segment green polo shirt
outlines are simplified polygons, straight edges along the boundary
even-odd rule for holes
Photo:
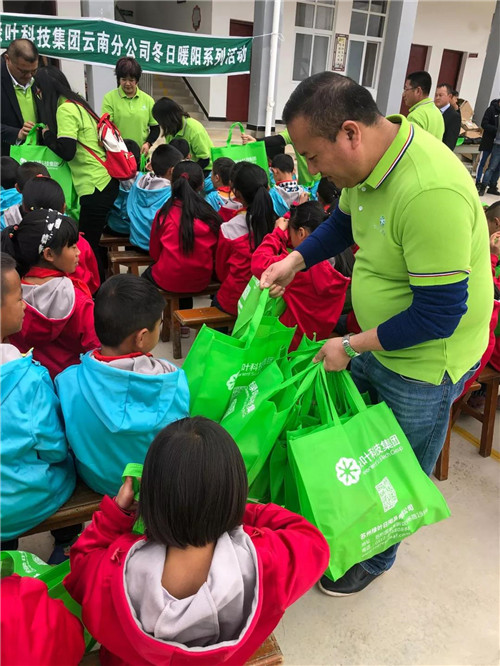
[[[455,331],[449,338],[431,340],[416,346],[389,352],[379,351],[373,353],[381,363],[396,373],[438,385],[447,370],[453,382],[457,382],[481,357],[487,346],[493,299],[488,235],[483,210],[472,179],[456,156],[419,127],[413,126],[401,115],[394,115],[387,118],[401,127],[389,148],[365,181],[353,188],[343,189],[339,205],[341,210],[351,215],[354,241],[358,244],[352,282],[352,301],[355,314],[362,330],[372,329],[408,308],[413,298],[411,287],[450,284],[468,278],[467,310]]]
[[[297,165],[297,178],[300,185],[307,187],[311,187],[322,178],[321,174],[319,173],[313,176],[308,169],[306,158],[296,151],[294,146]],[[284,139],[286,145],[293,145],[287,129],[279,133]]]
[[[131,139],[137,142],[140,148],[144,144],[149,134],[150,126],[158,125],[152,114],[152,110],[155,102],[153,98],[141,90],[137,87],[136,95],[132,98],[128,98],[120,86],[105,95],[102,104],[102,114],[109,113],[111,120],[115,123],[124,139]]]
[[[97,124],[90,114],[80,105],[66,101],[65,97],[60,97],[56,114],[58,130],[57,134],[58,138],[72,138],[84,144],[94,151],[102,160],[106,161],[106,153],[98,143]],[[74,158],[68,162],[70,168],[75,189],[79,197],[94,193],[95,188],[102,192],[111,179],[106,168],[78,142]]]
[[[210,159],[210,163],[204,169],[211,169],[212,162],[211,157],[211,150],[213,143],[204,126],[197,120],[193,118],[183,118],[183,125],[180,131],[175,135],[167,135],[164,142],[169,143],[174,138],[183,138],[188,142],[190,149],[191,159],[196,162],[201,159]]]
[[[15,94],[18,102],[23,120],[26,122],[30,121],[37,124],[37,117],[35,103],[31,85],[25,90],[21,85],[14,85]]]
[[[440,110],[435,106],[434,102],[430,97],[422,100],[410,108],[407,120],[419,126],[436,137],[440,141],[442,141],[445,129],[443,116]]]

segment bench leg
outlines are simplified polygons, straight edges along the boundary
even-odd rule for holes
[[[173,356],[174,359],[178,359],[182,358],[181,330],[180,322],[176,319],[173,319],[172,324],[172,334]]]
[[[134,275],[139,277],[139,268],[138,264],[131,264],[130,267],[129,272],[130,272]]]
[[[164,342],[170,341],[172,324],[171,317],[171,302],[168,298],[165,302],[165,307],[163,313],[163,322],[160,335],[160,339]]]
[[[434,473],[435,477],[440,481],[447,480],[448,478],[449,464],[449,459],[450,445],[452,424],[451,411],[450,416],[445,442],[442,449],[435,466]]]
[[[495,422],[498,391],[500,380],[496,379],[488,382],[487,387],[486,396],[481,434],[479,454],[484,457],[489,457],[491,454]]]

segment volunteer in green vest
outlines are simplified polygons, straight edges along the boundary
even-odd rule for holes
[[[407,75],[402,96],[405,103],[409,109],[407,119],[412,123],[419,126],[434,136],[440,141],[442,141],[445,129],[443,117],[441,112],[436,106],[430,96],[430,92],[432,85],[432,80],[430,74],[424,70]]]
[[[106,153],[99,143],[97,131],[97,124],[92,115],[92,109],[86,100],[76,92],[72,91],[66,78],[60,70],[52,66],[47,66],[39,69],[35,77],[36,83],[41,92],[41,119],[46,126],[42,133],[44,143],[60,157],[68,162],[71,172],[75,189],[80,201],[80,208],[79,230],[84,233],[97,258],[101,279],[104,277],[104,256],[98,244],[109,212],[117,196],[119,185],[117,180],[110,177],[107,170],[96,157],[106,161]],[[92,150],[95,156],[86,149]]]
[[[166,143],[170,143],[173,138],[184,138],[188,143],[190,148],[191,160],[198,163],[207,176],[211,168],[211,150],[213,143],[205,128],[198,120],[191,118],[187,112],[178,104],[173,99],[166,97],[162,97],[154,103],[153,111],[153,115],[160,127]]]
[[[31,128],[38,122],[37,99],[33,89],[34,75],[37,70],[39,54],[37,48],[29,39],[18,39],[11,42],[2,57],[1,66],[1,154],[7,156],[11,145],[17,145],[23,142]]]
[[[124,139],[133,139],[139,146],[142,154],[147,154],[153,144],[159,136],[159,126],[152,114],[154,100],[150,95],[139,89],[138,85],[142,72],[140,64],[133,57],[123,57],[118,60],[115,67],[115,73],[117,81],[117,88],[109,92],[104,96],[102,104],[102,114],[109,113],[111,120],[115,123]]]
[[[327,71],[305,79],[293,92],[282,114],[296,149],[306,158],[311,174],[319,171],[343,189],[338,206],[326,221],[282,261],[272,264],[261,276],[261,287],[271,287],[271,295],[281,295],[296,273],[337,254],[355,243],[358,247],[352,280],[352,304],[362,333],[328,339],[314,360],[323,363],[326,371],[341,371],[351,362],[352,377],[361,391],[368,391],[374,401],[384,400],[395,414],[424,472],[431,474],[445,439],[451,405],[462,392],[465,382],[475,374],[488,343],[493,291],[489,254],[489,241],[482,208],[472,179],[448,147],[399,114],[383,118],[369,92],[348,77]],[[337,582],[322,576],[319,589],[332,596],[347,596],[363,589],[394,564],[397,545],[352,567]]]

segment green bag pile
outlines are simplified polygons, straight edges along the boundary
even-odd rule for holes
[[[262,167],[268,176],[269,172],[268,161],[264,141],[260,141],[250,142],[246,144],[231,144],[233,128],[239,125],[240,133],[244,133],[244,126],[239,122],[235,122],[230,126],[227,139],[226,146],[216,147],[211,148],[212,163],[218,158],[223,157],[227,157],[231,159],[235,162],[248,161]]]

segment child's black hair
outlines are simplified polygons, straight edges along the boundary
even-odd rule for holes
[[[217,234],[221,221],[220,217],[199,193],[204,183],[204,174],[199,164],[189,160],[178,162],[174,168],[171,181],[172,195],[161,209],[156,222],[158,228],[163,225],[171,208],[177,200],[182,202],[182,208],[179,232],[179,245],[183,253],[187,255],[194,250],[194,219],[199,219],[208,225],[213,232]]]
[[[495,217],[500,217],[500,200],[496,201],[485,209],[485,214],[487,218],[488,221],[492,221]]]
[[[187,158],[190,152],[190,147],[188,141],[185,139],[179,137],[171,140],[169,145],[177,149],[182,155],[183,159]]]
[[[213,162],[212,169],[213,174],[218,175],[220,178],[224,186],[228,186],[230,182],[231,172],[233,167],[235,163],[231,158],[224,157],[220,157]]]
[[[233,190],[240,193],[247,207],[246,220],[249,233],[250,247],[252,251],[259,246],[265,235],[273,231],[276,218],[271,197],[268,191],[268,177],[265,171],[257,165],[246,161],[242,161],[234,165],[231,174],[231,182]]]
[[[51,209],[62,213],[64,208],[65,200],[64,193],[59,183],[50,177],[40,176],[36,176],[27,181],[23,190],[23,207],[25,212],[41,208],[46,209]]]
[[[271,165],[273,169],[274,168],[278,169],[284,173],[293,173],[294,169],[294,162],[292,157],[287,154],[283,153],[277,155],[273,157]]]
[[[8,253],[15,259],[19,273],[22,277],[33,267],[39,264],[45,248],[50,248],[56,256],[60,255],[64,247],[70,247],[76,244],[79,238],[77,224],[73,219],[54,210],[38,209],[28,213],[23,219],[21,224],[8,227],[1,232],[1,250]]]
[[[17,180],[17,168],[19,167],[19,163],[11,157],[7,156],[1,156],[1,169],[0,173],[1,177],[1,186],[5,189],[11,189],[15,187]]]
[[[47,169],[43,164],[36,162],[25,162],[18,166],[16,174],[16,183],[19,190],[22,194],[25,185],[30,179],[36,176],[40,176],[51,177]]]
[[[5,276],[13,270],[16,270],[16,262],[14,258],[9,254],[2,251],[0,258],[0,266],[1,282],[0,286],[1,290],[0,296],[1,298],[1,302],[3,305],[4,296],[7,295],[6,287],[6,283]]]
[[[136,161],[137,167],[138,170],[139,168],[141,157],[140,148],[137,142],[131,139],[125,139],[124,141],[126,145],[128,150],[133,154]]]
[[[341,190],[332,182],[325,177],[323,177],[319,182],[317,190],[317,194],[325,204],[329,206],[329,208],[336,206],[341,194]]]
[[[152,154],[151,159],[151,166],[152,170],[157,177],[165,178],[167,171],[183,159],[181,153],[174,147],[168,144],[162,144],[157,147]]]
[[[144,522],[148,538],[163,545],[184,548],[188,546],[201,547],[214,542],[226,532],[233,530],[242,523],[248,490],[247,474],[241,454],[232,437],[217,423],[201,416],[177,420],[162,430],[153,441],[146,456],[142,478],[138,513]]]
[[[95,298],[94,317],[96,334],[102,344],[111,347],[117,347],[131,334],[144,328],[152,331],[157,323],[161,318],[165,305],[164,299],[156,287],[145,279],[129,274],[119,274],[111,277],[105,281],[99,289]]]
[[[319,202],[315,201],[308,201],[299,205],[291,207],[290,212],[289,226],[293,229],[297,230],[302,227],[306,228],[312,233],[327,217],[327,215]]]

